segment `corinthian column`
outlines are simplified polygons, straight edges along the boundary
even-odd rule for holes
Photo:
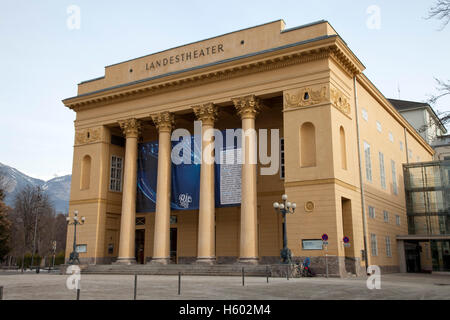
[[[141,122],[135,118],[118,122],[126,138],[124,172],[121,219],[120,235],[119,250],[117,263],[126,264],[132,264],[136,262],[135,255],[135,222],[136,194],[137,172],[137,145],[141,127]]]
[[[174,123],[174,119],[173,114],[166,112],[151,116],[154,123],[159,133],[158,148],[158,166],[157,179],[156,202],[154,241],[153,257],[151,263],[168,264],[170,260],[170,203],[171,181],[171,133]]]
[[[242,138],[243,158],[241,184],[242,182],[241,197],[241,210],[240,245],[240,255],[239,262],[245,263],[258,264],[257,241],[257,212],[256,163],[257,156],[256,152],[257,148],[255,125],[255,118],[260,108],[260,101],[254,95],[232,99],[238,114],[241,118],[242,122]]]
[[[199,216],[198,240],[197,261],[199,263],[213,264],[216,260],[215,253],[215,205],[214,182],[214,155],[213,151],[214,141],[214,124],[218,115],[218,107],[211,103],[200,106],[192,107],[197,118],[202,122],[202,158],[200,176],[200,193]]]

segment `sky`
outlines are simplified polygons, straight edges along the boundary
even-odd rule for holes
[[[424,101],[437,92],[434,77],[450,81],[450,26],[440,31],[442,21],[424,19],[435,1],[337,1],[333,0],[311,1],[268,1],[262,0],[190,1],[102,1],[98,0],[10,1],[0,0],[0,162],[13,167],[33,177],[47,180],[60,175],[70,174],[72,170],[75,113],[63,105],[61,100],[76,95],[78,82],[104,75],[105,66],[192,42],[276,20],[283,19],[289,28],[324,19],[331,24],[366,67],[365,73],[386,97],[417,101]],[[434,107],[439,112],[450,111],[450,96],[440,100]],[[79,9],[79,20],[74,20],[74,7]]]

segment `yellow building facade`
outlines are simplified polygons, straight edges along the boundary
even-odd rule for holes
[[[107,66],[103,77],[79,83],[77,96],[63,100],[64,105],[76,112],[74,153],[70,202],[70,216],[76,210],[87,219],[77,230],[77,243],[81,245],[80,260],[86,264],[128,263],[279,263],[283,242],[282,219],[272,206],[285,193],[297,206],[296,212],[286,218],[288,245],[295,260],[311,257],[312,267],[320,273],[327,255],[330,273],[363,275],[366,265],[379,265],[384,272],[397,271],[404,258],[397,246],[396,236],[408,234],[402,165],[419,156],[422,162],[432,160],[433,150],[404,119],[363,73],[364,67],[329,23],[322,21],[290,29],[280,20]],[[202,130],[235,128],[250,129],[278,129],[282,147],[269,151],[281,154],[282,162],[276,174],[262,175],[260,170],[268,164],[243,162],[241,174],[242,205],[234,207],[214,208],[214,165],[201,163],[199,210],[183,211],[170,209],[171,132],[179,127],[193,133],[195,120],[201,121]],[[148,141],[158,141],[158,160],[156,212],[136,213],[137,145]],[[261,140],[259,135],[256,140],[248,139],[243,145],[244,151],[252,150]],[[328,234],[328,246],[310,247],[310,243],[318,244],[323,234]],[[73,227],[68,228],[67,244],[73,242]],[[213,141],[204,136],[202,146],[203,150]],[[343,237],[349,237],[350,243],[344,246]],[[66,258],[73,249],[68,245]]]

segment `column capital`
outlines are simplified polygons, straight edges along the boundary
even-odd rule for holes
[[[202,125],[203,124],[213,125],[216,120],[217,120],[218,116],[218,108],[215,104],[211,103],[207,103],[207,104],[200,105],[192,107],[193,110],[198,120],[202,121]]]
[[[141,121],[137,119],[133,118],[130,119],[117,121],[119,124],[122,130],[126,137],[127,138],[131,138],[135,137],[135,138],[139,137],[139,136],[141,132]]]
[[[258,98],[254,95],[249,95],[247,96],[246,96],[234,98],[232,100],[239,116],[243,119],[250,118],[255,118],[261,107],[261,102],[259,98]]]
[[[173,114],[169,112],[161,112],[163,113],[153,114],[151,116],[152,120],[156,127],[159,132],[166,131],[170,132],[173,128],[175,123]]]

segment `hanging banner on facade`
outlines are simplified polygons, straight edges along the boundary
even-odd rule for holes
[[[171,164],[171,195],[170,204],[172,210],[197,210],[199,207],[201,148],[193,135],[190,139],[183,138],[179,141],[172,141],[172,148],[177,147],[184,143],[190,144],[190,163]],[[235,206],[239,206],[241,201],[241,165],[238,161],[240,156],[241,150],[235,142],[234,148],[224,147],[221,151],[217,150],[222,158],[221,163],[215,163],[215,207]],[[156,207],[156,203],[158,156],[158,141],[138,144],[138,166],[137,181],[136,212],[140,213],[149,212],[155,212]],[[184,155],[183,159],[189,156]]]

